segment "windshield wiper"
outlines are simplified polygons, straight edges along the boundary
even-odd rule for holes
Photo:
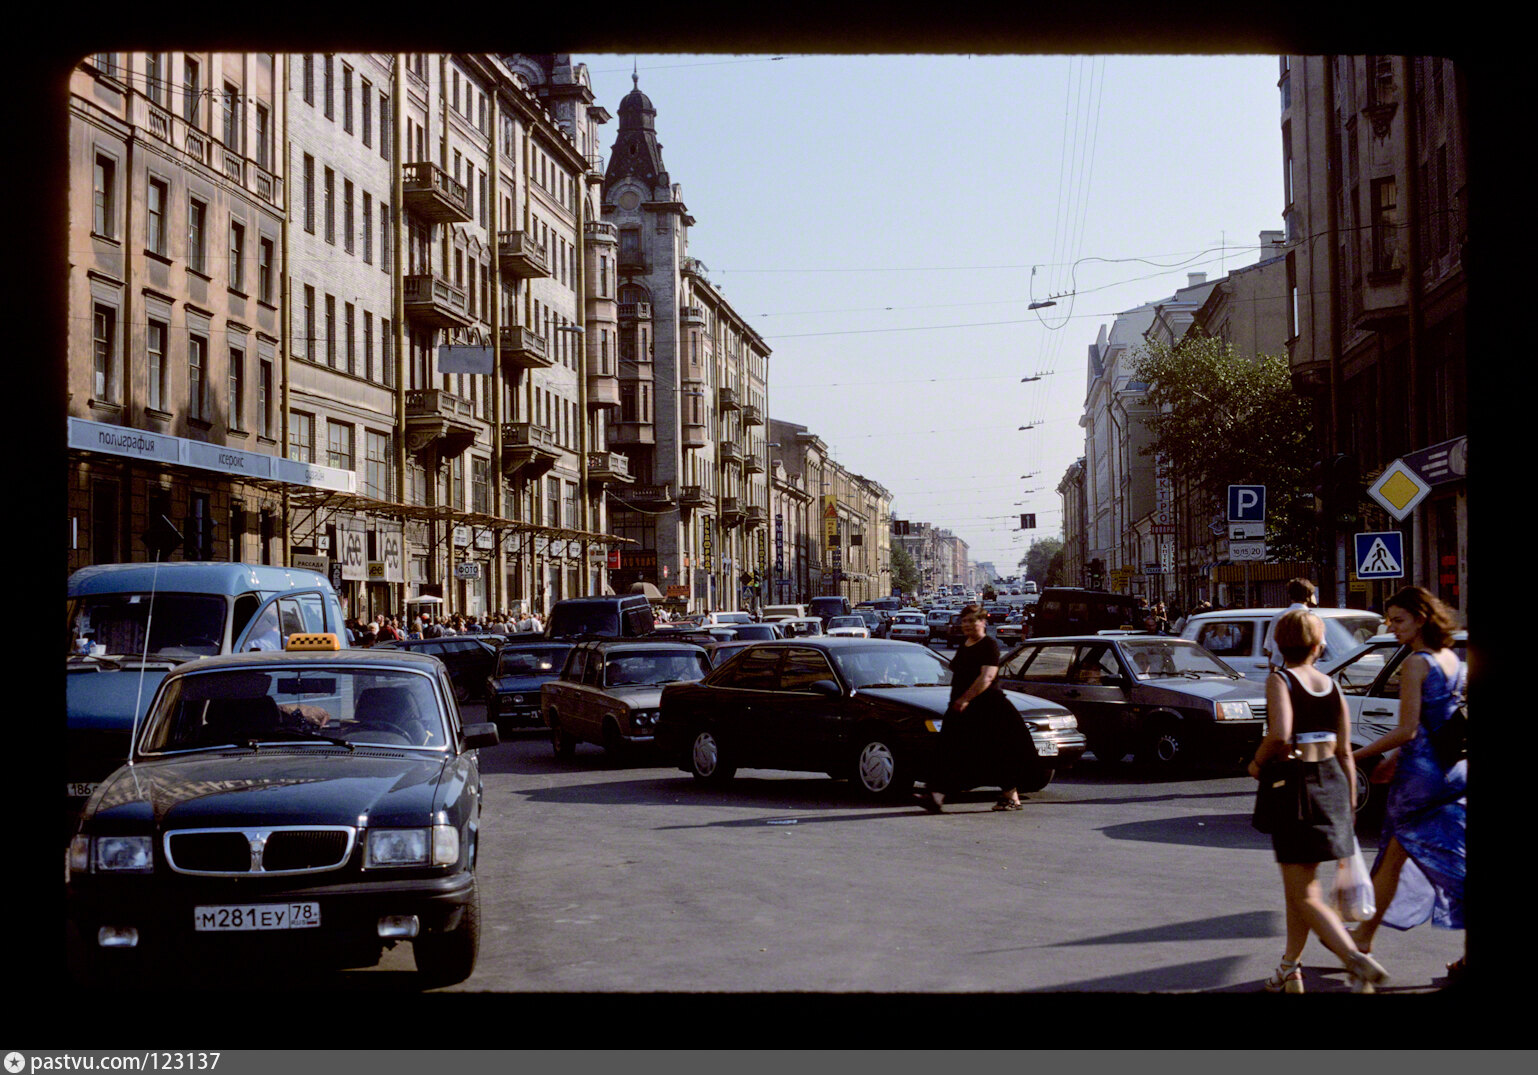
[[[335,737],[299,729],[280,729],[265,733],[260,737],[247,740],[247,745],[251,746],[253,750],[259,749],[259,740],[281,739],[283,740],[294,739],[322,741],[344,747],[351,753],[354,749],[353,744],[345,740]]]

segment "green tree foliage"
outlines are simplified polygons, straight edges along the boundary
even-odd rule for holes
[[[1023,570],[1027,579],[1036,581],[1040,587],[1063,584],[1057,576],[1062,573],[1063,561],[1063,541],[1055,537],[1036,539],[1019,562],[1018,566]]]
[[[914,593],[918,591],[921,580],[919,572],[912,558],[902,546],[894,543],[891,548],[891,565],[895,588],[905,593]]]
[[[1200,494],[1195,502],[1210,512],[1224,511],[1228,484],[1259,484],[1267,486],[1267,550],[1272,557],[1306,559],[1314,556],[1315,522],[1312,512],[1299,504],[1315,455],[1309,402],[1293,390],[1287,359],[1265,355],[1248,358],[1220,339],[1194,336],[1173,347],[1158,343],[1147,344],[1134,355],[1135,374],[1150,386],[1144,397],[1157,413],[1143,421],[1154,437],[1143,453],[1171,460],[1177,481],[1190,481]]]

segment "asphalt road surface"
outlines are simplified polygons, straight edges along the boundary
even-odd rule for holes
[[[1253,992],[1280,958],[1284,929],[1280,879],[1268,841],[1249,824],[1255,783],[1235,769],[1177,779],[1151,776],[1130,762],[1107,767],[1088,756],[1015,813],[992,813],[993,792],[973,791],[934,817],[913,803],[878,807],[824,775],[746,769],[722,791],[703,788],[684,772],[648,759],[619,763],[587,744],[568,763],[555,760],[546,736],[531,730],[481,753],[485,795],[479,870],[484,925],[478,969],[457,991],[693,991],[968,992],[972,991]],[[1381,930],[1374,951],[1393,978],[1380,992],[1432,992],[1446,985],[1444,965],[1464,951],[1464,933],[1427,926],[1404,932]],[[336,985],[367,990],[411,986],[410,946],[400,945],[372,970],[343,972]],[[1335,958],[1311,937],[1303,959],[1308,992],[1346,992],[1348,979]]]

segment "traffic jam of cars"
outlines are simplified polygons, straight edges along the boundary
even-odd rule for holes
[[[304,570],[241,564],[172,563],[87,567],[70,577],[68,596],[66,843],[68,910],[86,976],[112,976],[132,967],[303,954],[343,967],[372,966],[390,947],[408,942],[423,987],[457,984],[474,972],[481,928],[476,878],[482,791],[479,752],[528,730],[548,736],[557,761],[571,761],[582,743],[600,746],[615,764],[676,768],[703,785],[721,786],[759,770],[822,773],[876,802],[913,803],[913,786],[936,778],[953,674],[943,649],[961,644],[958,606],[907,607],[894,600],[852,608],[842,599],[661,623],[641,595],[574,598],[555,603],[543,634],[468,636],[349,648],[337,596],[326,577]],[[987,611],[1002,652],[997,683],[1029,732],[1038,760],[1032,791],[1040,791],[1088,753],[1108,768],[1128,757],[1160,773],[1247,761],[1266,732],[1266,692],[1250,666],[1273,608],[1193,616],[1182,637],[1137,633],[1117,596],[1052,588]],[[1331,653],[1319,666],[1343,688],[1359,745],[1381,735],[1397,721],[1397,683],[1406,653],[1369,612],[1325,609]],[[1359,810],[1366,824],[1382,806],[1382,788],[1364,766]],[[484,698],[485,722],[465,722],[460,705]]]

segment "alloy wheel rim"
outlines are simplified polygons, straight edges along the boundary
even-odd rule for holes
[[[1173,734],[1165,733],[1158,738],[1156,745],[1156,755],[1161,762],[1173,762],[1180,751],[1180,745],[1178,739]]]
[[[890,749],[883,742],[871,742],[862,749],[858,764],[861,783],[868,791],[879,792],[884,790],[891,784],[895,769],[895,760]]]
[[[717,744],[712,735],[708,733],[700,733],[694,742],[692,752],[693,763],[696,771],[707,776],[714,772],[719,762],[719,752]]]

